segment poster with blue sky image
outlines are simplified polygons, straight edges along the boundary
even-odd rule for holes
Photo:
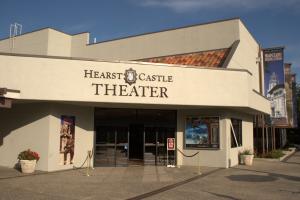
[[[190,145],[194,146],[198,144],[206,144],[208,139],[208,126],[207,122],[204,121],[206,120],[199,118],[188,118],[186,123],[185,142],[187,146],[191,146]]]
[[[187,117],[186,119],[185,134],[185,147],[188,148],[218,148],[218,136],[219,118],[217,117]]]

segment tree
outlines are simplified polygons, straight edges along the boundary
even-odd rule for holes
[[[300,83],[296,84],[296,101],[297,103],[296,102],[297,109],[296,107],[297,111],[297,116],[298,126],[298,130],[300,130],[299,128],[300,126],[300,84],[298,84]]]

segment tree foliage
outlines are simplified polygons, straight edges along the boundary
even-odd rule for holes
[[[300,123],[300,86],[299,82],[296,86],[296,94],[297,108],[297,114],[298,126],[298,130],[300,126],[299,127]]]

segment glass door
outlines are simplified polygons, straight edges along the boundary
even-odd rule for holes
[[[166,165],[167,163],[167,138],[174,138],[175,136],[175,128],[165,127],[145,127],[145,133],[144,139],[145,137],[144,146],[144,164],[155,165]],[[170,164],[175,164],[175,151],[169,151],[169,158]]]
[[[115,165],[115,132],[113,128],[114,127],[106,126],[100,126],[96,127],[96,135],[95,154],[95,159],[94,164],[97,166],[101,166],[105,165],[109,166],[111,165]]]
[[[167,165],[167,138],[175,138],[175,128],[167,127],[159,127],[157,131],[157,165]],[[168,152],[169,156],[169,164],[175,164],[175,155],[176,151],[170,151]]]
[[[96,133],[95,156],[95,161],[94,162],[95,166],[110,166],[123,165],[127,165],[128,157],[128,127],[103,126],[99,126],[97,127],[96,128]]]
[[[128,137],[128,127],[118,127],[116,133],[117,133],[116,140],[116,165],[120,166],[124,166],[128,165],[128,154],[129,150]]]
[[[144,164],[147,165],[156,165],[157,161],[157,132],[156,128],[152,127],[145,127],[144,135],[145,134],[144,139],[145,137],[144,146]]]

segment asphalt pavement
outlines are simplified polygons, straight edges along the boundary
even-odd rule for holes
[[[201,174],[198,173],[198,167],[167,168],[162,166],[101,167],[91,171],[91,176],[86,176],[86,170],[84,169],[50,173],[38,172],[31,175],[25,175],[13,169],[0,167],[0,200],[13,200],[17,199],[32,200],[59,200],[65,200],[120,199],[171,199],[194,200],[203,199],[207,200],[214,199],[230,199],[234,200],[247,199],[262,199],[266,200],[287,199],[291,200],[296,199],[300,199],[300,152],[296,152],[295,154],[283,162],[274,162],[254,160],[254,165],[250,167],[242,165],[228,169],[201,167]]]

